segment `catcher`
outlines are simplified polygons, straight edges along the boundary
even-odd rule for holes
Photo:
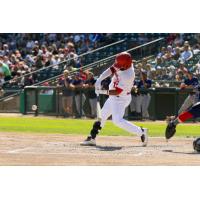
[[[176,126],[180,123],[182,123],[190,119],[194,119],[200,117],[200,85],[199,85],[194,89],[195,91],[195,98],[199,99],[198,100],[198,102],[196,103],[190,108],[186,111],[185,111],[180,114],[175,118],[174,119],[170,119],[166,128],[165,135],[167,141],[172,137],[175,135],[176,131]],[[194,149],[199,152],[200,152],[200,138],[197,138],[193,143]]]

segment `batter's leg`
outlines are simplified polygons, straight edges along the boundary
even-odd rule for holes
[[[127,101],[119,101],[117,100],[112,102],[111,108],[112,110],[112,119],[114,124],[119,127],[125,130],[130,133],[135,134],[141,137],[142,143],[143,141],[143,146],[146,146],[147,144],[148,138],[147,133],[147,129],[143,129],[140,127],[139,127],[124,119],[123,118],[125,110],[125,108],[129,105],[131,100],[127,99]]]
[[[89,135],[84,142],[81,143],[81,145],[88,146],[95,146],[96,144],[96,143],[95,139],[100,130],[104,127],[106,121],[110,116],[112,112],[111,107],[112,102],[111,98],[108,98],[105,103],[103,107],[102,106],[101,115],[101,120],[99,121],[95,121]]]
[[[142,129],[139,127],[135,125],[124,119],[123,118],[125,110],[125,108],[129,105],[130,101],[127,100],[127,102],[123,101],[121,101],[115,100],[117,101],[113,101],[111,106],[112,112],[112,119],[114,124],[119,127],[122,128],[127,131],[131,133],[135,133],[140,136],[143,134]]]

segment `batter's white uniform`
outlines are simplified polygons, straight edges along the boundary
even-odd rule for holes
[[[112,120],[115,125],[131,133],[135,133],[140,137],[143,133],[141,128],[135,125],[124,119],[123,118],[125,111],[126,107],[128,107],[131,101],[131,91],[135,77],[135,74],[133,66],[128,69],[123,71],[119,70],[116,70],[113,74],[112,80],[109,86],[109,90],[113,90],[120,89],[123,91],[118,95],[117,96],[113,95],[110,95],[109,97],[102,108],[101,113],[102,116],[101,121],[101,126],[102,128],[105,124],[106,120],[112,115]],[[109,76],[109,73],[107,73],[107,76]],[[110,70],[110,75],[112,74]]]

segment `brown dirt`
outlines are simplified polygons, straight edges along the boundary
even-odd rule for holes
[[[85,138],[82,136],[73,136],[58,134],[53,134],[47,135],[43,134],[32,134],[10,133],[0,133],[0,165],[27,165],[94,165],[167,165],[200,165],[200,154],[198,154],[193,151],[192,144],[193,139],[189,138],[175,138],[166,144],[164,138],[150,138],[148,147],[142,147],[139,138],[135,137],[121,137],[117,136],[113,137],[106,137],[100,136],[98,139],[98,147],[83,147],[78,144]]]

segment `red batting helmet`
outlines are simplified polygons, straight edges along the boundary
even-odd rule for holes
[[[132,63],[132,61],[131,54],[130,54],[127,52],[124,52],[120,53],[116,56],[114,66],[115,67],[119,69],[125,69],[125,70],[131,67]]]

